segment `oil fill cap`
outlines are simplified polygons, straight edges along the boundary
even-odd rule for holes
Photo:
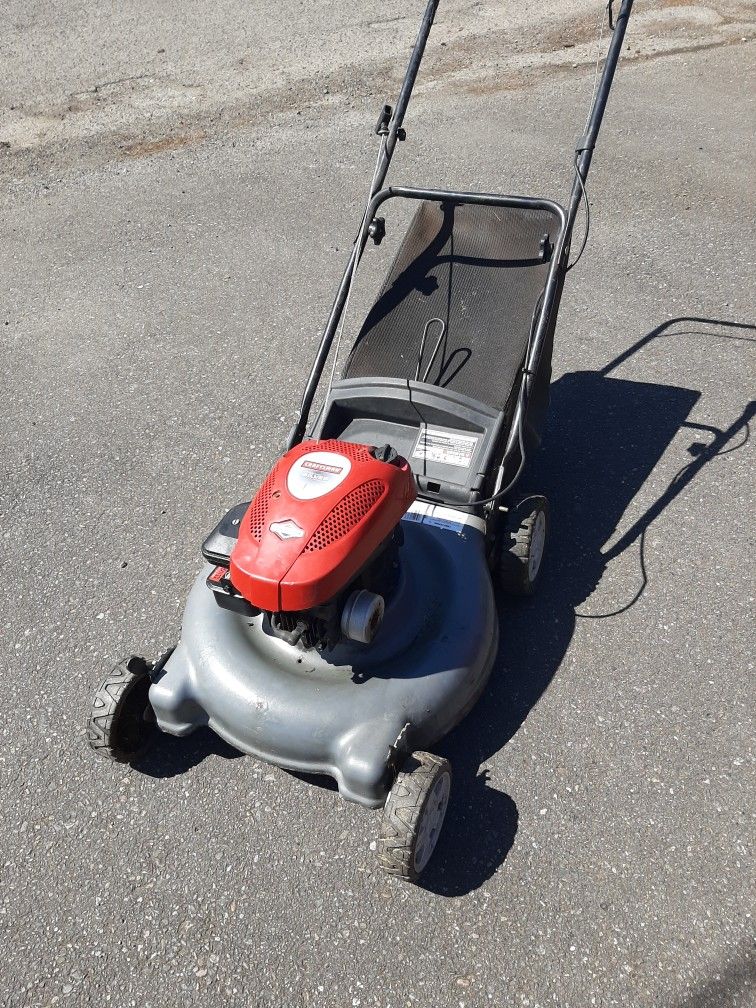
[[[370,449],[370,453],[376,460],[391,464],[395,464],[399,458],[398,452],[391,446],[387,444],[379,447],[375,446]]]

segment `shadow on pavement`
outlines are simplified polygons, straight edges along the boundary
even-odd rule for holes
[[[518,827],[518,812],[516,804],[510,796],[489,786],[487,770],[477,768],[474,754],[468,760],[454,746],[442,748],[452,761],[454,777],[450,803],[437,849],[420,879],[420,886],[428,891],[447,897],[461,896],[478,888],[503,864],[514,842]]]
[[[224,741],[209,728],[200,728],[191,735],[181,738],[164,734],[160,735],[155,745],[144,754],[135,764],[135,770],[155,778],[169,778],[183,774],[210,756],[215,755],[228,759],[235,759],[241,757],[242,753]]]
[[[756,991],[756,967],[750,943],[745,942],[733,951],[734,958],[728,962],[712,969],[712,976],[695,983],[692,991],[674,1004],[676,1008],[747,1008],[753,1004],[754,989]]]
[[[460,896],[480,886],[501,866],[513,844],[519,816],[513,799],[480,783],[480,767],[513,737],[550,683],[570,644],[581,606],[596,588],[610,562],[638,541],[640,550],[640,585],[624,603],[611,612],[585,618],[609,618],[627,610],[639,599],[647,583],[644,544],[646,529],[710,460],[744,445],[756,404],[751,401],[730,426],[722,430],[689,423],[687,419],[701,393],[680,387],[617,379],[610,372],[650,342],[682,323],[695,323],[698,328],[683,333],[724,338],[704,325],[738,329],[735,339],[749,339],[739,331],[756,332],[756,327],[705,319],[674,319],[653,330],[599,372],[570,372],[553,383],[545,450],[532,463],[523,481],[523,491],[546,494],[551,504],[551,538],[537,595],[527,600],[499,599],[501,643],[489,686],[475,709],[438,748],[452,763],[454,774],[453,796],[437,850],[420,883],[426,888],[444,896]],[[688,450],[688,458],[662,494],[609,549],[605,549],[626,510],[680,430],[689,428],[705,435],[709,443],[694,442]],[[470,851],[481,845],[481,856],[470,862]]]

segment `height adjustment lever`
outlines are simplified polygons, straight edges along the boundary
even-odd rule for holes
[[[392,112],[392,106],[388,104],[384,104],[378,118],[374,131],[376,135],[383,136],[388,135],[388,127]]]
[[[392,106],[386,103],[382,108],[375,128],[375,134],[381,136],[387,136],[390,132],[389,127],[393,111]],[[400,127],[395,130],[397,140],[402,141],[406,140],[406,132],[404,128]]]
[[[381,217],[375,217],[370,223],[368,227],[368,234],[376,246],[380,245],[386,233],[385,218]]]

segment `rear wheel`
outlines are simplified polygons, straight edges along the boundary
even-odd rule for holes
[[[533,594],[540,574],[549,528],[549,508],[547,499],[542,495],[527,497],[509,511],[508,519],[502,534],[501,553],[498,568],[499,583],[502,589],[511,594],[525,596]]]
[[[156,731],[155,717],[149,702],[150,675],[151,667],[144,658],[132,656],[114,666],[95,694],[87,724],[87,739],[92,749],[103,756],[117,762],[130,763],[144,752],[152,741]]]
[[[451,768],[448,761],[426,752],[417,751],[408,758],[397,776],[384,807],[378,850],[379,865],[388,873],[415,882],[425,868],[437,844],[448,804],[451,786]]]

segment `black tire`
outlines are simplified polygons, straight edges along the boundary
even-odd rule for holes
[[[549,529],[549,504],[544,496],[538,495],[527,497],[509,511],[506,524],[502,534],[501,550],[498,567],[498,578],[500,586],[507,593],[520,596],[528,596],[534,593],[540,575]]]
[[[149,703],[148,693],[151,683],[150,675],[151,667],[144,658],[132,656],[115,666],[95,693],[87,726],[87,738],[91,748],[104,757],[120,763],[130,763],[145,751],[154,737],[156,730],[155,718]]]
[[[430,859],[435,848],[446,811],[451,783],[451,767],[448,761],[426,752],[417,751],[408,758],[397,776],[384,807],[378,849],[379,864],[385,872],[415,883]]]

